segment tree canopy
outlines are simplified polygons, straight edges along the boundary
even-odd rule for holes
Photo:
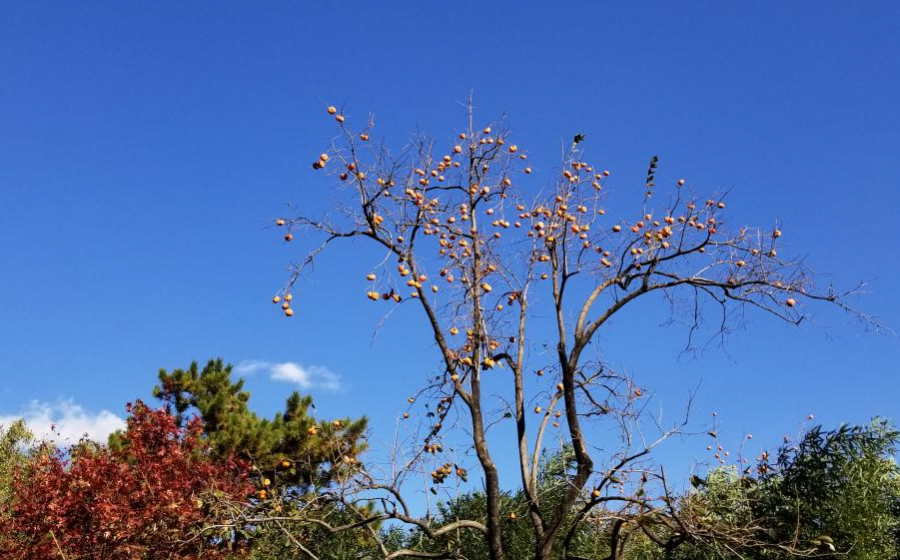
[[[221,454],[234,453],[266,472],[274,466],[286,461],[292,464],[290,469],[282,474],[296,484],[326,486],[349,463],[353,463],[365,447],[363,439],[367,424],[366,418],[353,419],[317,420],[311,415],[312,397],[295,392],[287,397],[284,410],[275,414],[272,419],[262,418],[249,409],[250,393],[244,389],[244,379],[232,379],[233,366],[218,359],[209,361],[201,370],[195,361],[187,369],[159,370],[158,383],[153,392],[175,416],[182,425],[191,414],[195,414],[202,420],[205,436],[211,448]]]

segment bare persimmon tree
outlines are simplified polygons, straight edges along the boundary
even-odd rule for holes
[[[384,254],[366,277],[368,299],[386,306],[407,305],[417,308],[434,341],[441,363],[414,398],[432,403],[421,438],[395,453],[392,466],[376,469],[358,461],[345,479],[316,498],[357,516],[338,524],[320,516],[310,521],[330,531],[363,530],[376,540],[383,557],[465,557],[464,551],[390,547],[372,526],[387,519],[409,524],[429,539],[464,530],[484,535],[492,560],[503,559],[503,529],[517,513],[503,510],[502,487],[519,486],[529,507],[518,514],[533,526],[535,559],[577,558],[570,541],[582,522],[607,528],[608,545],[599,556],[618,560],[630,538],[641,538],[668,550],[687,540],[718,539],[809,554],[802,544],[760,539],[757,526],[716,531],[689,517],[668,488],[662,469],[647,462],[651,448],[683,428],[683,421],[667,424],[647,411],[644,391],[628,375],[607,366],[599,356],[598,333],[636,299],[658,295],[672,303],[674,313],[687,321],[689,341],[699,329],[709,302],[715,306],[713,331],[722,333],[746,311],[756,309],[783,321],[800,325],[811,303],[831,304],[871,322],[848,306],[846,293],[816,285],[814,274],[802,263],[780,255],[780,228],[728,227],[725,194],[698,197],[685,180],[672,180],[669,189],[656,187],[657,157],[652,157],[633,212],[615,219],[607,209],[608,172],[586,160],[580,133],[563,152],[562,166],[541,189],[519,187],[532,172],[528,150],[516,143],[505,122],[477,124],[470,101],[466,127],[445,143],[420,135],[397,154],[371,141],[373,119],[354,130],[340,109],[327,107],[339,131],[312,167],[334,177],[339,201],[333,213],[319,217],[297,214],[277,219],[285,240],[311,244],[305,257],[293,264],[289,281],[274,299],[290,317],[305,273],[322,253],[351,238],[365,239]],[[416,515],[407,494],[417,473],[425,474],[434,493],[450,481],[469,478],[469,469],[445,454],[442,438],[452,424],[466,432],[486,498],[485,519],[460,519],[437,526],[429,515]],[[538,482],[539,461],[551,430],[575,459],[560,498],[545,504]],[[503,417],[514,419],[518,460],[516,480],[502,483],[488,429]],[[277,521],[288,532],[290,519],[257,509],[242,522]],[[504,386],[503,394],[485,390],[485,382]],[[312,545],[303,548],[315,559]],[[359,506],[374,501],[378,508]]]

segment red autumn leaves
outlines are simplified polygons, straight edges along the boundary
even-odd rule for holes
[[[241,500],[253,490],[247,476],[247,466],[234,458],[214,456],[203,440],[200,422],[195,420],[180,429],[174,417],[163,410],[153,410],[139,401],[127,407],[130,414],[126,430],[114,445],[101,447],[85,441],[66,453],[47,446],[35,453],[29,465],[19,473],[14,484],[15,499],[6,515],[0,517],[0,534],[9,537],[0,543],[0,560],[41,560],[60,557],[61,552],[68,558],[125,560],[150,559],[192,560],[199,558],[220,558],[244,545],[233,534],[204,531],[222,513],[220,505],[226,500]]]

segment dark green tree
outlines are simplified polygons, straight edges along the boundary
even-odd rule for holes
[[[896,534],[900,521],[896,514],[900,500],[900,472],[894,459],[899,432],[882,419],[877,419],[867,426],[843,426],[827,432],[819,426],[809,430],[799,442],[781,447],[774,465],[763,465],[762,488],[756,508],[771,514],[777,521],[779,530],[787,534],[796,534],[800,542],[807,542],[825,552],[836,552],[848,560],[895,560],[899,554]]]
[[[311,487],[328,486],[343,470],[344,466],[355,463],[365,446],[364,438],[367,422],[366,418],[352,419],[317,420],[310,412],[313,400],[294,391],[287,399],[284,410],[275,414],[273,418],[262,418],[249,408],[250,393],[244,389],[244,380],[232,378],[232,366],[217,359],[209,361],[201,370],[195,361],[186,369],[160,370],[154,393],[183,424],[189,415],[196,415],[203,421],[204,431],[212,449],[224,455],[232,452],[254,464],[261,476],[268,476],[277,468],[281,482],[304,491]]]
[[[900,472],[894,458],[899,433],[881,418],[866,426],[842,426],[829,432],[819,426],[808,430],[798,442],[785,443],[771,461],[764,453],[755,477],[725,468],[712,471],[695,493],[683,502],[684,515],[703,524],[711,538],[686,543],[664,558],[682,560],[787,560],[803,550],[810,556],[851,560],[897,560],[900,556]],[[742,548],[713,537],[737,527],[756,528],[755,541]],[[789,551],[766,545],[779,542],[795,542],[795,551]],[[658,552],[652,558],[663,558]]]

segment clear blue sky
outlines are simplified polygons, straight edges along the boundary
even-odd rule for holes
[[[411,313],[370,340],[379,316],[364,300],[361,278],[373,256],[361,244],[348,247],[345,260],[323,259],[294,320],[283,319],[268,303],[292,254],[268,225],[289,201],[320,208],[329,202],[328,184],[308,167],[333,130],[322,107],[346,102],[351,119],[375,113],[380,133],[400,145],[416,125],[444,139],[464,121],[459,102],[473,89],[483,119],[508,113],[520,143],[529,146],[538,176],[553,169],[562,139],[583,131],[592,154],[613,172],[613,189],[641,184],[648,157],[660,156],[660,178],[688,177],[701,190],[729,189],[733,220],[757,225],[783,219],[787,250],[800,254],[840,286],[871,279],[871,293],[857,303],[900,329],[900,289],[896,221],[900,198],[895,178],[900,166],[900,4],[894,2],[541,2],[396,2],[137,3],[29,1],[0,4],[0,418],[48,407],[52,418],[82,406],[79,418],[89,424],[103,409],[121,415],[125,401],[148,396],[157,371],[220,355],[234,364],[251,360],[322,367],[340,376],[341,391],[311,388],[322,415],[368,414],[377,438],[389,438],[408,392],[435,363],[430,347],[415,347],[404,360],[398,351]],[[894,338],[866,333],[840,315],[822,314],[827,329],[786,327],[761,316],[730,340],[726,353],[714,348],[698,361],[677,360],[685,332],[661,327],[661,307],[625,314],[605,336],[604,355],[654,388],[671,411],[702,381],[696,408],[699,427],[717,409],[725,437],[735,442],[751,429],[762,446],[796,430],[810,412],[827,425],[885,415],[900,421],[900,343]],[[248,381],[259,411],[272,412],[292,386],[257,370]],[[703,458],[704,440],[680,450],[680,459]]]

